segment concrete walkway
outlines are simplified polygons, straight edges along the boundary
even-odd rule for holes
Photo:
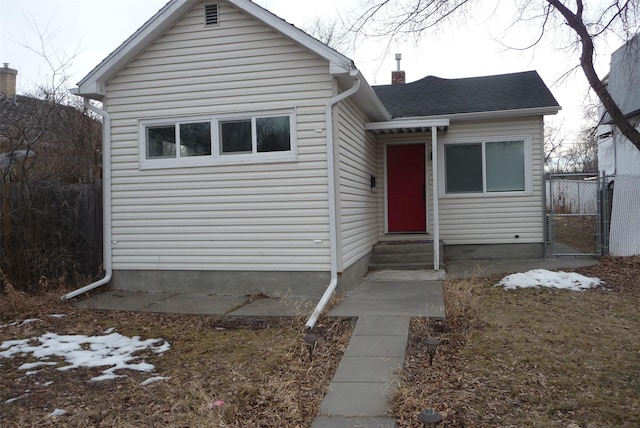
[[[399,371],[403,366],[409,331],[409,319],[413,316],[440,318],[445,316],[442,288],[440,281],[422,279],[420,272],[400,272],[378,273],[365,278],[343,301],[329,312],[328,316],[358,318],[350,342],[331,382],[320,409],[320,414],[313,423],[312,428],[363,427],[395,427],[395,421],[389,414],[389,399],[399,385]]]

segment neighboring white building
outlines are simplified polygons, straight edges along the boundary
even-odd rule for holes
[[[263,293],[320,296],[331,277],[338,274],[343,289],[358,281],[366,271],[373,245],[381,241],[434,241],[434,259],[438,261],[439,241],[445,241],[448,254],[476,255],[491,250],[530,258],[543,255],[543,115],[557,113],[560,107],[536,71],[452,80],[430,77],[406,84],[401,72],[395,72],[394,85],[371,87],[351,60],[248,0],[197,1],[172,0],[80,82],[74,94],[102,102],[105,112],[105,155],[108,173],[106,227],[114,288],[194,291],[239,294]]]
[[[598,163],[600,171],[614,179],[614,190],[609,247],[611,255],[626,256],[640,254],[640,178],[640,151],[612,124],[609,116],[604,113],[602,123],[598,128]],[[611,95],[625,115],[640,129],[640,33],[612,54],[609,74],[605,81]]]

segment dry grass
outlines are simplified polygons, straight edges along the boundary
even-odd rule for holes
[[[394,411],[401,427],[418,426],[414,417],[422,408],[432,407],[444,414],[447,427],[513,427],[530,426],[553,427],[640,427],[640,316],[640,257],[630,258],[607,258],[598,266],[580,269],[581,273],[600,277],[607,282],[609,288],[583,292],[532,289],[507,291],[492,286],[498,278],[479,278],[445,283],[446,309],[454,314],[448,329],[420,319],[412,320],[410,342],[404,381],[394,401]],[[443,342],[432,367],[428,366],[421,339],[439,332]]]
[[[156,366],[155,373],[170,379],[143,386],[139,384],[151,374],[124,370],[126,378],[97,382],[88,382],[101,369],[78,369],[62,372],[47,366],[29,377],[16,367],[34,359],[28,356],[0,360],[0,427],[62,426],[109,426],[128,427],[151,426],[282,427],[310,426],[349,339],[351,328],[350,322],[321,319],[315,329],[320,338],[311,361],[302,338],[303,323],[296,319],[240,319],[185,315],[95,311],[77,309],[60,302],[56,295],[33,297],[14,292],[0,296],[0,324],[32,318],[40,318],[38,322],[0,328],[0,341],[38,336],[46,332],[95,335],[113,326],[121,334],[146,338],[162,337],[170,342],[172,348],[161,356],[150,353],[144,359]],[[58,417],[46,417],[55,408],[67,410],[68,414]],[[54,313],[64,313],[67,317],[55,318],[47,316]],[[10,403],[4,401],[15,397],[22,397]],[[215,406],[217,400],[222,400],[225,405]]]

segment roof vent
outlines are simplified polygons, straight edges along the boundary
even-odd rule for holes
[[[217,25],[218,23],[218,5],[217,3],[215,4],[208,4],[204,5],[205,17],[205,24],[206,26]]]

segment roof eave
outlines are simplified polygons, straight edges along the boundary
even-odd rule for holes
[[[78,83],[78,95],[96,99],[100,99],[106,95],[105,83],[109,80],[121,69],[143,51],[146,46],[162,34],[180,17],[194,6],[200,0],[175,0],[168,3],[109,55]]]
[[[443,116],[442,117],[429,119],[399,119],[387,121],[371,122],[365,124],[365,130],[373,131],[380,130],[387,130],[403,128],[421,128],[444,127],[448,127],[450,123],[449,119]]]
[[[462,113],[423,116],[401,117],[396,118],[393,120],[404,120],[408,121],[413,120],[432,120],[442,118],[448,118],[451,122],[456,121],[482,119],[501,118],[525,116],[555,115],[561,110],[561,106],[548,106],[546,107],[542,107],[519,109],[502,110]]]
[[[355,68],[352,60],[336,51],[303,31],[292,25],[265,9],[248,0],[227,0],[229,3],[279,32],[285,36],[295,41],[326,60],[330,63],[330,74],[337,75],[348,73]]]
[[[365,111],[369,120],[374,121],[388,121],[392,119],[390,114],[382,102],[368,83],[366,79],[358,69],[356,75],[356,76],[362,83],[359,91],[356,97],[359,102],[360,107]]]

